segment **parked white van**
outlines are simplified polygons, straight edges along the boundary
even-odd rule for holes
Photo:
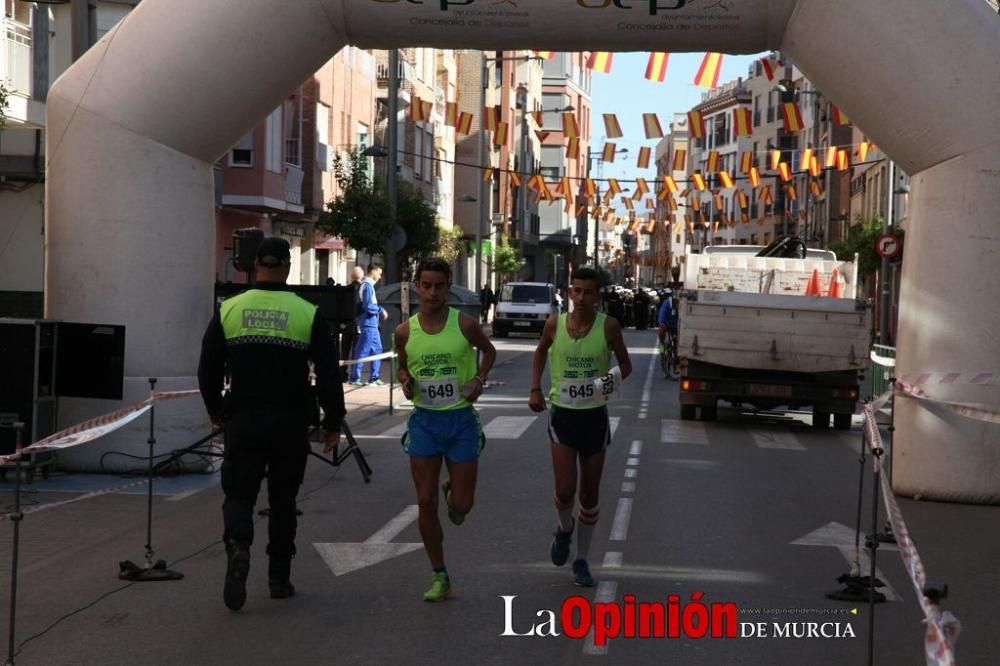
[[[555,285],[550,283],[530,282],[511,282],[502,287],[496,305],[493,324],[493,337],[503,338],[512,333],[536,333],[540,336],[548,315],[559,314]]]

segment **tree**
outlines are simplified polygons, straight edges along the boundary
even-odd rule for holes
[[[422,195],[408,183],[402,181],[399,185],[397,208],[397,223],[405,231],[407,239],[405,246],[397,252],[397,265],[401,279],[407,277],[421,259],[434,254],[439,249],[441,229],[437,222],[437,215],[435,209],[423,199]]]
[[[858,274],[861,281],[876,274],[881,266],[881,259],[876,250],[876,241],[883,232],[883,221],[881,216],[875,216],[867,220],[860,218],[856,218],[855,224],[848,229],[847,239],[830,244],[829,249],[835,252],[840,260],[851,260],[856,252],[858,256]],[[902,242],[903,230],[894,227],[892,231]]]
[[[461,251],[462,245],[463,232],[461,228],[453,226],[451,229],[440,228],[438,246],[436,250],[436,255],[440,257],[451,265],[459,256]]]
[[[327,233],[345,239],[351,247],[369,254],[379,254],[383,252],[393,232],[390,216],[389,199],[384,188],[371,180],[367,172],[366,163],[357,152],[345,159],[338,155],[334,161],[334,176],[342,192],[327,204],[327,210],[320,214],[316,226]]]
[[[501,283],[506,282],[506,276],[516,273],[523,267],[524,261],[521,256],[519,249],[509,244],[506,238],[501,238],[494,252],[494,268],[501,279]]]
[[[2,132],[5,126],[7,117],[6,113],[9,96],[9,91],[6,87],[3,81],[0,81],[0,130]]]

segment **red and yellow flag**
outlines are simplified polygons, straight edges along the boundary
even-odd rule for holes
[[[669,54],[664,52],[653,52],[650,53],[645,75],[645,79],[656,82],[663,82],[666,76],[669,57]]]
[[[663,176],[663,191],[667,191],[671,194],[678,192],[678,187],[673,177],[671,176]]]
[[[720,157],[718,151],[710,151],[706,161],[706,171],[710,174],[717,173],[719,170],[719,165]]]
[[[862,141],[859,145],[858,151],[858,155],[861,162],[865,162],[870,147],[870,143],[866,141]]]
[[[608,179],[609,189],[609,193],[613,196],[620,194],[622,190],[617,179],[613,178]]]
[[[820,176],[822,172],[817,155],[816,157],[814,154],[810,159],[808,168],[811,176],[816,177]]]
[[[610,52],[591,52],[586,64],[589,69],[606,74],[610,73],[614,54]]]
[[[700,87],[707,88],[717,88],[723,57],[721,53],[706,53],[704,58],[694,80],[694,84]]]
[[[578,159],[580,154],[580,138],[570,138],[567,144],[566,153],[566,157],[569,159]]]
[[[493,178],[494,170],[491,166],[484,169],[483,177],[483,181],[488,183],[492,182]]]
[[[534,120],[537,126],[540,128],[544,127],[544,111],[535,111],[530,114]]]
[[[787,198],[792,201],[796,201],[798,197],[797,192],[797,188],[793,185],[786,185],[785,190]]]
[[[545,60],[550,60],[554,58],[556,52],[546,51],[532,51],[530,52],[536,56]]]
[[[445,125],[451,127],[457,127],[460,115],[460,111],[456,102],[446,102],[445,119]]]
[[[849,159],[848,154],[846,150],[840,149],[837,154],[837,167],[839,171],[846,171],[849,167]]]
[[[724,170],[719,172],[719,181],[722,188],[730,188],[734,187],[734,182],[733,180],[727,171]]]
[[[738,108],[733,110],[734,129],[737,137],[748,136],[752,135],[752,120],[750,108]]]
[[[818,180],[814,179],[810,181],[809,188],[810,192],[813,197],[820,197],[823,193],[822,188]]]
[[[775,78],[774,67],[776,66],[770,57],[762,57],[760,60],[762,67],[764,73],[768,80],[769,81],[773,81]]]
[[[621,127],[616,115],[611,113],[602,114],[603,116],[606,132],[606,137],[610,139],[613,138],[619,138],[623,137]]]
[[[500,121],[497,126],[494,136],[494,145],[499,146],[505,146],[507,143],[509,127],[507,121]]]
[[[773,195],[770,186],[764,186],[760,191],[758,195],[758,202],[762,203],[766,206],[773,204]]]
[[[638,168],[645,169],[649,167],[650,158],[651,154],[651,149],[648,147],[640,147],[637,163]]]
[[[676,212],[678,209],[678,204],[676,200],[672,197],[666,199],[668,207],[671,212]]]
[[[682,149],[675,150],[672,168],[673,171],[686,171],[686,150]]]
[[[750,220],[750,217],[748,213],[744,212],[741,215],[741,220],[743,224],[749,224]]]
[[[598,195],[598,191],[596,183],[593,179],[587,178],[584,182],[584,195],[589,199],[594,199]]]
[[[572,187],[571,182],[569,177],[564,177],[560,179],[559,184],[556,189],[556,192],[564,197],[568,198],[572,198]]]
[[[623,197],[622,200],[627,210],[634,210],[634,205],[632,202],[632,200],[626,197]]]
[[[497,107],[484,107],[484,125],[487,130],[492,131],[496,131],[500,122],[500,109]]]
[[[780,150],[772,150],[770,156],[771,154],[771,170],[777,170],[778,166],[781,162],[782,154]]]
[[[456,132],[462,135],[466,135],[470,134],[474,117],[472,113],[468,112],[461,112],[456,126]]]
[[[551,132],[546,131],[542,131],[536,130],[535,133],[540,143],[544,143],[549,136],[550,136]]]
[[[827,148],[827,149],[824,167],[828,168],[834,168],[837,163],[837,154],[838,150],[836,146],[831,146]]]
[[[745,193],[741,190],[737,190],[737,196],[739,208],[744,210],[748,208],[748,199]]]
[[[753,153],[748,151],[740,153],[740,173],[748,174],[751,168],[753,168]]]
[[[647,183],[644,178],[640,177],[636,179],[636,190],[633,198],[637,200],[650,191]]]
[[[752,167],[748,175],[750,184],[752,188],[757,188],[760,183],[760,176],[759,171],[757,167]]]
[[[795,102],[786,102],[782,104],[782,111],[784,123],[784,128],[786,132],[798,132],[802,130],[804,125],[800,110],[798,106]]]
[[[781,179],[786,182],[790,181],[792,178],[791,169],[788,163],[782,162],[778,164],[778,169]]]
[[[850,124],[850,121],[847,117],[836,105],[831,103],[832,118],[834,123],[839,126],[846,126]]]
[[[690,111],[688,114],[689,133],[692,138],[704,138],[704,119],[702,113],[699,111]]]
[[[409,109],[409,119],[414,122],[425,122],[429,120],[433,107],[433,103],[429,101],[425,101],[418,97],[413,97]]]
[[[616,143],[605,143],[602,152],[601,160],[605,162],[614,162],[615,158],[616,148]]]
[[[566,137],[572,139],[580,136],[578,123],[575,114],[571,112],[562,113],[562,122],[563,132]]]
[[[689,203],[690,208],[694,211],[699,212],[701,209],[701,201],[700,196],[692,196]]]
[[[656,113],[643,113],[643,123],[645,131],[645,135],[647,139],[662,138],[664,134]]]
[[[646,198],[644,204],[645,202],[645,207],[648,209],[655,209],[656,205],[653,199],[651,198]]]
[[[717,210],[722,210],[725,208],[724,204],[724,200],[721,194],[715,194],[713,197],[713,202]]]
[[[655,230],[656,221],[655,218],[650,218],[648,223],[645,229],[646,233],[653,233]]]
[[[811,148],[806,148],[802,150],[799,166],[800,170],[808,170],[811,161],[814,155],[814,150]]]
[[[695,173],[692,177],[692,181],[694,186],[697,191],[704,191],[706,188],[704,177],[699,173]]]
[[[523,183],[523,180],[520,174],[511,170],[509,173],[510,185],[512,187],[521,187]]]

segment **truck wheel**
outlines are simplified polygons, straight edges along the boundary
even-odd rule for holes
[[[833,415],[834,423],[834,428],[837,430],[850,430],[852,423],[852,414],[848,413],[836,413]]]
[[[695,420],[696,416],[696,406],[688,404],[682,404],[680,407],[680,415],[682,420]]]
[[[713,405],[709,406],[701,406],[701,421],[715,421],[717,418],[717,405]]]
[[[819,429],[825,429],[829,427],[830,419],[830,412],[820,411],[813,407],[812,418],[812,427]]]

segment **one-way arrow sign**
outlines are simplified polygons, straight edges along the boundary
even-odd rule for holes
[[[365,541],[360,543],[314,543],[314,548],[337,577],[422,548],[422,543],[388,543],[416,519],[418,512],[418,505],[410,505]]]
[[[849,566],[853,566],[855,554],[855,531],[842,524],[835,522],[831,522],[826,525],[792,542],[791,545],[831,547],[837,548],[842,554]],[[884,587],[881,591],[889,601],[899,601],[900,597],[877,566],[875,572],[876,578],[884,582]],[[862,547],[860,554],[860,575],[868,576],[871,569],[871,562],[868,551]],[[896,546],[885,544],[879,546],[879,550],[899,550]]]

